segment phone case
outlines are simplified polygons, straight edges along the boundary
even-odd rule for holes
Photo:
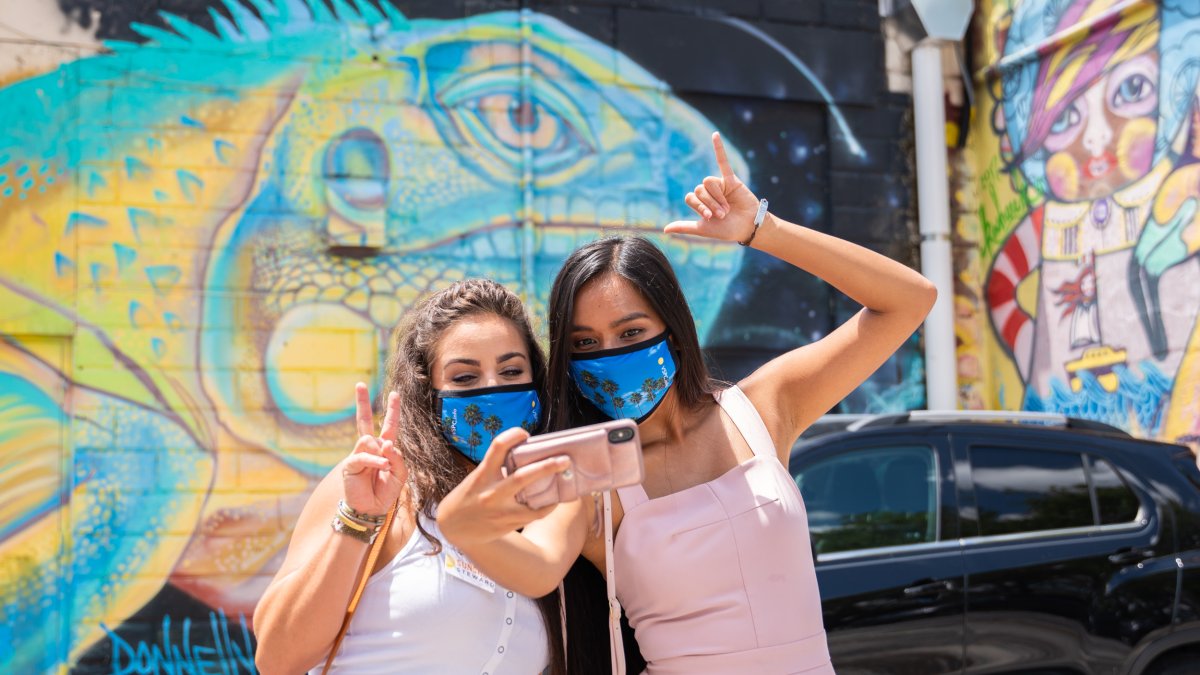
[[[508,475],[521,467],[551,457],[567,455],[573,461],[570,469],[544,478],[528,486],[516,496],[518,501],[534,509],[557,503],[570,501],[582,496],[641,483],[644,477],[644,468],[637,426],[633,420],[623,419],[533,437],[510,451],[505,463]]]

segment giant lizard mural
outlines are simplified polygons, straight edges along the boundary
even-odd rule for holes
[[[419,295],[466,276],[489,276],[517,288],[541,312],[556,266],[574,246],[605,231],[651,232],[683,213],[681,196],[710,170],[706,150],[712,125],[634,62],[554,19],[530,11],[485,14],[459,20],[410,20],[386,3],[308,0],[228,0],[209,31],[165,13],[166,29],[135,24],[145,43],[108,43],[109,51],[0,86],[0,308],[0,609],[0,671],[60,670],[170,583],[229,616],[248,615],[278,560],[308,489],[349,449],[353,381],[372,380],[388,331]],[[742,254],[736,246],[659,239],[676,265],[703,331],[711,322]],[[48,359],[30,334],[63,336],[70,357]]]

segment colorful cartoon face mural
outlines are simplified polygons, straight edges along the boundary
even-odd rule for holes
[[[654,237],[672,258],[704,336],[723,320],[724,346],[742,340],[763,352],[820,337],[827,318],[795,300],[788,315],[765,289],[787,275],[777,267],[742,265],[743,248],[656,236],[663,223],[686,215],[681,196],[710,172],[710,131],[762,125],[759,167],[778,166],[785,181],[827,180],[826,109],[852,163],[868,157],[830,93],[807,67],[800,68],[822,97],[802,122],[786,103],[753,100],[712,106],[724,117],[702,114],[621,53],[547,15],[531,12],[484,13],[454,20],[409,19],[390,3],[307,0],[225,0],[209,29],[164,13],[166,28],[132,25],[145,42],[109,42],[110,53],[75,58],[51,72],[0,72],[0,379],[0,653],[2,672],[86,671],[129,672],[254,671],[248,617],[278,563],[308,491],[349,448],[354,381],[375,382],[387,335],[402,313],[422,294],[468,276],[490,276],[522,292],[535,316],[542,314],[553,274],[572,248],[605,232],[636,232]],[[863,389],[873,411],[920,404],[921,379],[897,376]],[[772,201],[820,223],[825,195],[787,186]],[[919,355],[898,356],[896,371],[921,372]],[[754,181],[742,153],[730,147],[736,171]],[[791,72],[799,59],[770,37]],[[812,307],[828,311],[827,297],[808,292]]]
[[[997,379],[1001,406],[1056,411],[1106,421],[1146,436],[1195,441],[1200,430],[1200,346],[1195,328],[1200,304],[1200,229],[1196,209],[1200,193],[1197,80],[1200,75],[1200,6],[1181,1],[1126,3],[1113,0],[1022,1],[985,8],[985,29],[996,45],[985,53],[985,83],[994,100],[989,129],[977,128],[973,149],[981,177],[983,252],[991,260],[983,288],[993,328],[1006,361],[1015,367],[1016,381]]]

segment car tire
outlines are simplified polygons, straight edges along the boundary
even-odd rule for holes
[[[1155,660],[1145,672],[1145,675],[1200,675],[1200,650],[1187,649],[1183,651],[1172,652]]]

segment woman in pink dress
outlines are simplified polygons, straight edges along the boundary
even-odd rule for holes
[[[686,301],[667,258],[649,241],[635,237],[608,238],[587,244],[568,257],[552,288],[549,311],[550,359],[547,376],[549,425],[558,430],[608,418],[629,417],[638,420],[646,472],[643,485],[619,489],[611,502],[615,542],[591,530],[596,508],[590,498],[559,505],[550,515],[527,526],[522,538],[505,529],[523,506],[489,498],[505,480],[487,462],[443,501],[439,522],[445,535],[499,582],[520,590],[534,580],[561,579],[579,552],[602,572],[615,571],[615,590],[652,675],[711,673],[831,673],[804,505],[786,466],[790,449],[802,431],[865,380],[918,328],[937,297],[933,284],[906,266],[846,241],[777,218],[732,172],[718,134],[712,137],[721,176],[709,176],[685,199],[701,220],[668,224],[664,231],[750,245],[816,275],[865,307],[823,339],[775,358],[732,387],[710,378]]]

